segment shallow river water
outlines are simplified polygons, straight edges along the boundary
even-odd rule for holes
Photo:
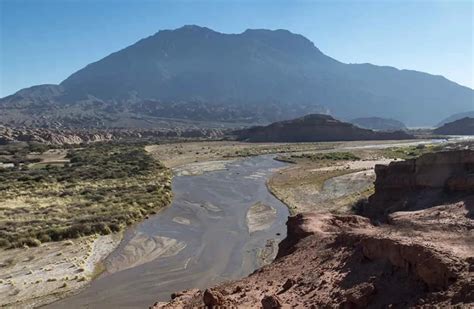
[[[176,176],[173,181],[174,199],[171,206],[126,231],[123,242],[105,261],[106,271],[101,277],[93,281],[88,287],[78,294],[49,305],[48,308],[147,308],[156,301],[169,299],[172,292],[193,288],[204,288],[226,280],[238,278],[248,275],[263,264],[261,256],[266,254],[267,261],[275,256],[278,242],[286,236],[286,222],[288,215],[287,207],[268,192],[265,182],[275,169],[283,167],[284,163],[273,160],[271,156],[260,156],[228,163],[226,169],[209,172],[195,176]],[[247,222],[247,213],[250,207],[259,202],[275,209],[268,217],[275,218],[263,229],[250,234]]]

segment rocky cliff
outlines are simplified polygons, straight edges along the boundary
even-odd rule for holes
[[[354,125],[337,120],[328,115],[316,114],[311,114],[303,117],[291,120],[278,122],[273,123],[267,126],[259,126],[247,129],[239,130],[234,132],[238,139],[251,142],[307,142],[330,141],[372,140],[398,140],[415,138],[413,136],[402,131],[392,132],[377,132],[367,129],[360,128]]]
[[[342,215],[307,213],[290,217],[287,222],[288,236],[280,245],[278,257],[272,264],[266,266],[244,279],[233,281],[202,291],[196,289],[173,294],[171,302],[154,304],[153,308],[182,308],[201,306],[272,308],[290,307],[301,308],[394,308],[449,307],[470,308],[474,305],[474,195],[471,178],[473,151],[453,151],[443,153],[426,155],[417,160],[395,163],[377,169],[376,191],[369,206],[376,208],[375,217],[370,218],[354,215]],[[400,201],[400,196],[419,196],[421,200],[426,190],[445,191],[442,200],[431,199],[421,211],[396,211]],[[370,222],[382,212],[387,219],[385,224],[374,225]]]

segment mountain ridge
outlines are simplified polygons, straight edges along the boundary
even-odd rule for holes
[[[313,42],[301,35],[285,30],[250,29],[238,34],[225,34],[203,27],[189,25],[173,30],[162,30],[129,46],[88,65],[73,73],[58,85],[35,86],[21,90],[0,100],[1,113],[0,123],[46,125],[55,122],[63,126],[69,125],[65,117],[71,115],[82,126],[94,126],[93,122],[82,121],[80,110],[87,110],[86,115],[100,118],[106,115],[122,119],[124,113],[133,117],[164,117],[220,121],[247,122],[251,124],[265,123],[297,117],[312,113],[329,113],[339,118],[352,118],[363,117],[369,114],[380,117],[398,119],[409,125],[433,124],[448,115],[470,109],[474,100],[474,90],[452,82],[441,76],[410,70],[400,70],[393,67],[368,64],[345,64],[325,55]],[[32,105],[35,109],[34,114],[28,110]],[[118,125],[111,121],[110,126]]]

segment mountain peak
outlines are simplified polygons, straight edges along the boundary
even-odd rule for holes
[[[181,27],[174,30],[175,31],[184,31],[201,32],[217,32],[209,28],[193,24],[189,24],[191,25],[185,25]]]
[[[268,43],[282,50],[290,51],[291,50],[296,51],[304,53],[306,51],[313,54],[316,50],[316,53],[322,55],[322,53],[314,44],[314,43],[305,37],[299,34],[292,33],[291,31],[283,29],[270,30],[268,29],[248,29],[239,35],[257,40]]]
[[[166,35],[173,36],[177,35],[194,36],[199,37],[199,35],[218,34],[220,33],[209,28],[197,25],[191,24],[189,25],[185,25],[181,27],[174,29],[167,29],[158,31],[153,37],[158,38],[163,35],[168,36]]]

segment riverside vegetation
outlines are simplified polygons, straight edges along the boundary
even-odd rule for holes
[[[95,234],[103,235],[119,231],[125,227],[153,213],[158,209],[170,203],[172,195],[171,190],[171,172],[146,152],[142,147],[137,145],[109,144],[91,144],[80,148],[66,150],[65,163],[61,165],[40,164],[19,164],[17,159],[14,168],[0,168],[0,247],[9,248],[25,246],[36,246],[43,242],[57,241]]]

